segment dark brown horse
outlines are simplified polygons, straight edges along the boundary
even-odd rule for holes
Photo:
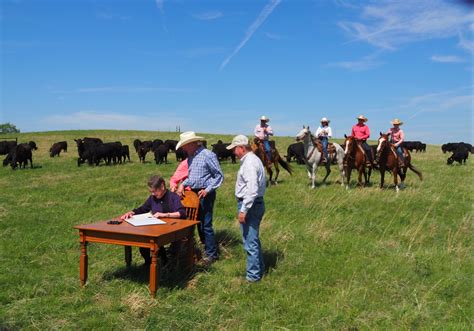
[[[352,136],[348,136],[344,135],[346,139],[344,143],[345,149],[344,166],[344,170],[346,175],[347,181],[346,188],[349,186],[352,169],[357,169],[359,173],[358,180],[358,185],[362,187],[362,175],[364,175],[365,182],[364,186],[369,184],[372,169],[370,166],[367,172],[366,169],[366,165],[368,162],[366,154],[362,147],[361,142],[356,139]]]
[[[398,168],[398,175],[400,176],[401,182],[399,186],[402,188],[406,186],[404,183],[406,176],[408,168],[417,174],[421,181],[424,179],[422,173],[411,164],[411,156],[409,152],[406,148],[403,148],[404,160],[403,162],[398,161],[399,155],[395,152],[397,158]],[[380,144],[386,141],[388,145],[392,145],[388,142],[389,138],[389,135],[380,133],[379,144],[377,148],[377,154],[379,154],[379,149],[381,149]],[[383,174],[382,177],[381,188],[383,184]]]
[[[384,134],[380,133],[380,138],[378,139],[377,154],[376,156],[381,176],[380,188],[383,188],[384,182],[385,171],[388,170],[392,172],[395,187],[397,192],[399,192],[398,177],[400,170],[401,170],[399,157],[396,150],[395,146],[389,142],[389,134]]]
[[[277,184],[277,181],[279,173],[279,168],[278,164],[280,164],[288,173],[292,174],[292,170],[290,166],[287,162],[282,159],[279,153],[276,148],[271,148],[271,158],[269,159],[265,151],[263,142],[257,139],[255,139],[251,146],[254,153],[259,157],[263,164],[269,176],[269,181],[267,181],[267,186],[270,182],[270,184]],[[274,181],[272,179],[273,173],[272,164],[275,168],[276,173]]]

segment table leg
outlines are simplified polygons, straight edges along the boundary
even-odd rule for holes
[[[80,266],[80,276],[81,286],[84,286],[87,280],[88,274],[88,262],[87,247],[87,243],[88,242],[85,241],[81,242],[81,247]]]
[[[132,247],[130,246],[124,246],[125,252],[125,258],[126,266],[129,267],[131,266],[132,256]]]
[[[191,231],[187,238],[187,242],[186,240],[187,246],[187,250],[188,254],[187,261],[187,267],[190,273],[193,270],[195,261],[195,252],[194,235],[194,231]]]
[[[155,248],[151,250],[152,259],[150,267],[150,282],[149,286],[151,294],[152,297],[155,298],[159,276],[159,267],[158,256],[159,246],[155,246]]]

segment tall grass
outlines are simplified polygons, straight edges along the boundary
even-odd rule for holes
[[[261,228],[261,236],[268,272],[259,284],[245,283],[245,254],[242,248],[233,192],[238,163],[222,162],[225,180],[218,192],[214,213],[221,259],[209,269],[199,269],[188,279],[178,272],[164,269],[155,301],[149,297],[148,274],[136,249],[132,268],[125,269],[122,247],[92,243],[89,247],[89,279],[85,289],[79,286],[79,237],[73,225],[89,223],[118,215],[142,203],[147,196],[146,181],[153,173],[170,178],[177,164],[172,153],[169,164],[139,163],[135,151],[131,152],[133,162],[115,166],[77,167],[77,152],[72,138],[95,136],[108,141],[121,141],[131,146],[134,139],[178,139],[176,133],[133,131],[66,131],[20,134],[20,142],[35,140],[39,147],[34,153],[34,169],[0,168],[0,269],[0,328],[50,329],[55,328],[146,329],[275,329],[279,328],[300,329],[368,329],[472,329],[473,301],[472,273],[473,269],[472,246],[473,168],[469,160],[466,166],[448,166],[438,146],[429,146],[426,153],[413,154],[413,163],[423,172],[425,179],[422,183],[413,172],[408,174],[406,189],[397,194],[386,178],[387,189],[379,190],[379,173],[373,175],[373,187],[346,189],[335,183],[339,173],[334,166],[328,185],[320,185],[322,173],[318,173],[318,187],[312,191],[304,167],[292,163],[293,177],[281,169],[279,185],[268,188],[265,198],[267,210]],[[58,158],[50,159],[48,150],[52,142],[67,140],[70,148]],[[293,139],[289,137],[275,138],[282,155]],[[219,139],[230,141],[232,136],[203,134],[211,145]]]

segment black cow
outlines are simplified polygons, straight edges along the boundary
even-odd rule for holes
[[[130,161],[130,157],[129,146],[127,145],[122,145],[121,148],[121,161],[119,161],[124,163],[128,157],[128,159],[129,163]]]
[[[18,145],[10,151],[7,157],[4,161],[4,166],[11,164],[12,169],[16,169],[19,165],[21,169],[21,167],[26,168],[29,160],[31,168],[33,168],[32,157],[32,150],[37,149],[36,145],[32,140],[28,143],[23,143]]]
[[[76,142],[78,153],[79,158],[78,159],[78,166],[79,166],[87,160],[88,160],[90,165],[92,164],[91,153],[88,151],[97,145],[98,145],[103,143],[101,139],[97,138],[94,138],[86,137],[82,139],[74,139],[75,143]]]
[[[57,142],[53,144],[49,151],[50,151],[50,157],[59,156],[60,156],[60,152],[63,151],[67,152],[67,142],[65,141],[60,141],[62,142]]]
[[[447,160],[447,164],[450,165],[455,161],[462,165],[462,163],[466,164],[466,160],[468,159],[469,153],[470,151],[467,145],[468,144],[459,144],[458,148],[455,151]]]
[[[165,140],[164,144],[168,147],[168,151],[172,151],[176,152],[176,146],[178,142],[177,140]]]
[[[85,153],[85,157],[90,165],[98,165],[102,159],[107,165],[111,165],[112,160],[115,165],[121,157],[122,146],[120,142],[112,142],[108,143],[96,144],[90,147]]]
[[[158,146],[154,152],[155,162],[157,164],[168,163],[167,161],[168,149],[167,145],[163,144],[162,144]]]
[[[154,139],[156,140],[153,140],[152,144],[151,151],[155,153],[155,152],[158,148],[159,146],[164,144],[163,140],[159,139]]]
[[[292,144],[288,146],[287,151],[286,159],[288,163],[293,159],[295,159],[298,164],[304,164],[304,146],[302,142],[298,142]]]
[[[402,144],[402,148],[406,148],[410,151],[422,152],[420,151],[426,150],[426,144],[423,144],[421,141],[404,141]],[[424,148],[423,146],[424,145]]]
[[[142,143],[141,140],[137,139],[136,138],[133,142],[133,145],[137,153],[138,153],[138,150]]]
[[[472,144],[461,142],[457,143],[451,143],[443,144],[441,147],[443,153],[449,152],[453,152],[454,153],[460,145],[464,145],[470,151],[468,152],[474,153]]]
[[[185,160],[187,157],[187,155],[185,151],[181,148],[180,148],[176,150],[176,158],[177,162],[179,162]]]
[[[230,145],[230,143],[217,143],[212,145],[212,150],[216,155],[219,161],[220,162],[229,158],[230,157],[232,161],[232,163],[236,163],[236,158],[232,150],[228,150],[226,147]]]
[[[0,155],[7,155],[11,150],[12,149],[17,146],[17,141],[8,141],[4,140],[6,141],[0,141]]]

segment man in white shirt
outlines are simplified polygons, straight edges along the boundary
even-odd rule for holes
[[[261,116],[260,120],[260,124],[257,124],[254,130],[254,134],[256,138],[262,142],[263,142],[265,151],[269,160],[271,160],[271,148],[269,140],[269,137],[274,135],[273,130],[269,124],[268,126],[268,122],[271,120],[265,116]]]
[[[265,211],[264,199],[263,198],[266,187],[266,179],[263,165],[261,161],[252,151],[246,136],[239,135],[233,138],[232,143],[226,148],[232,151],[240,160],[240,168],[237,174],[237,178],[235,188],[235,194],[238,204],[238,219],[240,224],[243,240],[244,249],[247,253],[247,270],[246,279],[250,282],[258,282],[262,277],[265,269],[260,240],[259,239],[259,227]]]
[[[329,168],[330,166],[330,162],[328,152],[328,146],[329,140],[332,136],[332,131],[330,125],[329,127],[329,123],[330,121],[325,117],[324,117],[320,120],[321,124],[318,128],[315,134],[321,142],[322,144],[323,154],[326,160],[326,167]]]

